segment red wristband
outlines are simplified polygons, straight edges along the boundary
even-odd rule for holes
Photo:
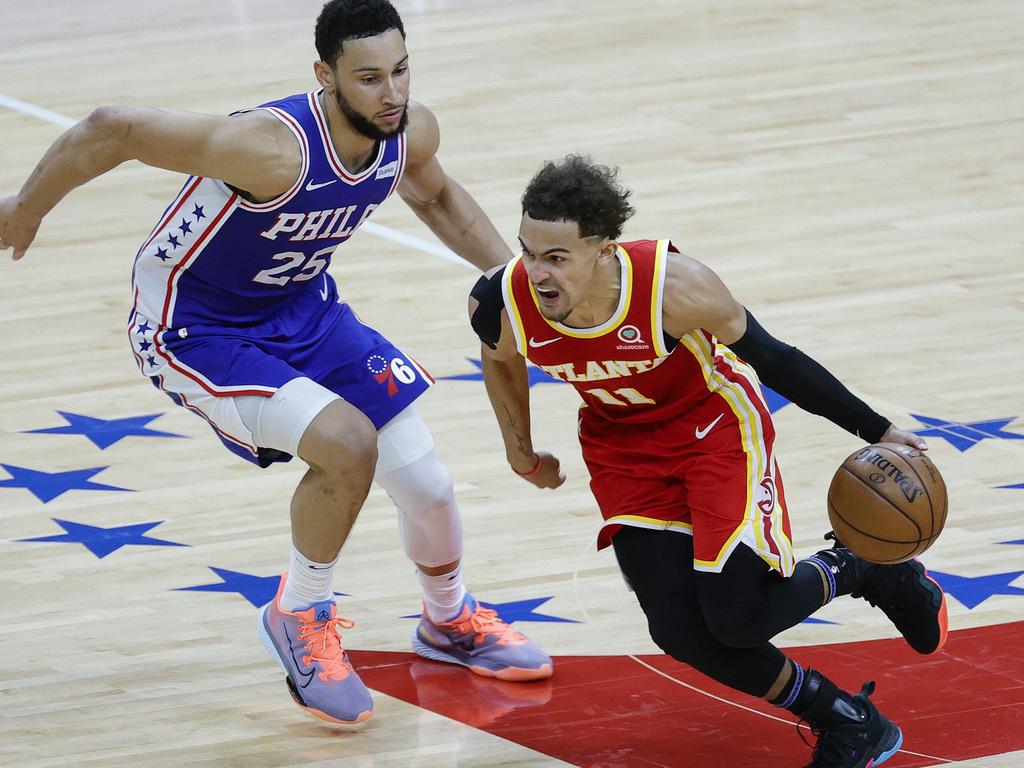
[[[538,474],[542,466],[542,458],[535,451],[536,462],[535,466],[530,470],[526,472],[521,472],[512,467],[514,472],[521,477],[526,478],[530,478]]]

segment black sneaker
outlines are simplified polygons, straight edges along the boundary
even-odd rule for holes
[[[948,631],[948,616],[945,595],[939,584],[929,577],[923,565],[917,559],[894,565],[879,565],[863,560],[840,543],[833,532],[824,538],[836,540],[833,549],[817,553],[818,558],[835,565],[832,569],[839,587],[838,594],[847,592],[856,598],[861,598],[882,610],[914,650],[924,655],[936,653],[944,646]]]
[[[902,731],[880,713],[868,697],[874,690],[874,681],[864,684],[859,694],[850,698],[844,694],[849,710],[845,716],[838,717],[827,725],[811,728],[817,739],[812,754],[812,760],[806,768],[873,768],[882,764],[898,751],[904,741]]]

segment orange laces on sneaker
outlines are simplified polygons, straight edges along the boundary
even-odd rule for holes
[[[324,681],[345,679],[352,670],[351,665],[347,662],[344,650],[341,644],[341,629],[349,630],[355,628],[355,621],[336,615],[335,618],[321,622],[299,622],[298,638],[305,642],[308,653],[302,660],[304,664],[310,665],[314,662],[320,666],[319,678]]]
[[[498,617],[496,611],[484,607],[478,603],[476,610],[464,618],[455,619],[451,624],[461,634],[477,634],[477,644],[482,643],[489,636],[494,636],[498,645],[512,645],[527,642],[527,638],[519,633]]]

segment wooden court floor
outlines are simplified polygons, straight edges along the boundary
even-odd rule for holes
[[[344,551],[336,583],[342,610],[359,624],[348,642],[376,699],[376,715],[364,728],[340,733],[296,710],[254,631],[256,612],[289,552],[287,501],[302,469],[295,463],[260,472],[225,452],[205,426],[141,379],[125,342],[130,260],[183,179],[131,163],[73,193],[48,217],[26,259],[0,267],[0,766],[443,766],[797,766],[808,759],[792,724],[660,657],[608,551],[593,551],[598,518],[575,440],[575,392],[540,379],[532,389],[536,444],[559,455],[570,479],[558,492],[538,492],[509,473],[478,370],[479,351],[463,310],[474,272],[450,259],[400,200],[389,201],[336,256],[331,272],[360,316],[402,346],[440,380],[419,402],[453,478],[465,521],[467,584],[556,657],[555,677],[537,686],[498,685],[410,657],[409,639],[420,598],[386,495],[374,489]],[[903,725],[908,739],[892,768],[945,765],[1009,768],[1022,765],[1024,552],[1024,5],[1008,0],[828,3],[821,0],[700,2],[400,0],[412,59],[413,97],[432,107],[442,127],[441,161],[514,243],[522,187],[543,161],[575,150],[620,167],[639,211],[623,237],[668,237],[716,270],[770,331],[810,353],[898,425],[923,431],[951,492],[950,523],[925,560],[949,595],[953,636],[940,659],[912,658],[881,614],[860,601],[840,600],[778,639],[849,687],[876,678],[881,709]],[[0,196],[13,193],[58,133],[102,103],[140,104],[222,113],[312,88],[314,1],[5,2],[0,7]],[[848,434],[787,404],[777,403],[778,445],[800,556],[815,552],[827,527],[823,498],[833,469],[858,444]]]

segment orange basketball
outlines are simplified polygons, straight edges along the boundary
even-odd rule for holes
[[[942,531],[947,515],[947,494],[944,480],[933,463],[919,450],[902,444],[880,443],[862,448],[848,457],[835,473],[828,491],[828,514],[833,529],[840,542],[865,560],[882,564],[896,564],[918,556],[930,546]]]

